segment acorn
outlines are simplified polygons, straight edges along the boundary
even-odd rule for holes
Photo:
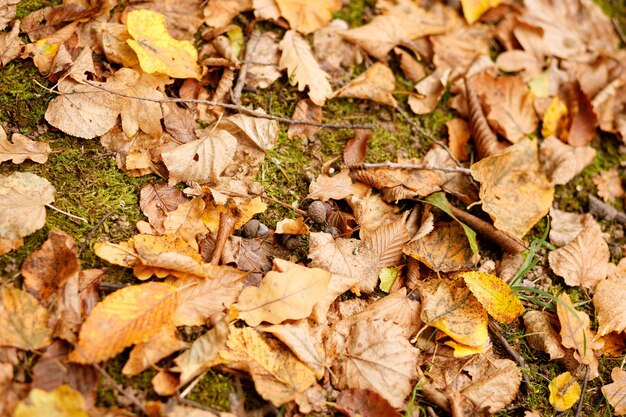
[[[325,205],[322,201],[316,200],[309,205],[307,210],[307,214],[312,221],[318,224],[325,224],[327,217],[327,210]]]
[[[260,224],[261,224],[259,221],[255,219],[251,219],[251,220],[244,224],[241,229],[242,236],[246,238],[252,238],[256,237],[258,232],[260,228]]]
[[[302,243],[299,237],[300,236],[285,235],[285,237],[283,241],[283,245],[286,249],[290,251],[294,251],[300,248]]]

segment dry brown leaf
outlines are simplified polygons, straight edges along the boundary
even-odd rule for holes
[[[400,61],[400,66],[405,77],[412,82],[416,83],[422,79],[426,76],[426,67],[422,64],[417,61],[412,55],[401,48],[397,47],[394,49],[394,53],[399,57]]]
[[[415,89],[418,95],[419,96],[410,95],[408,99],[408,103],[412,111],[416,114],[429,114],[436,108],[439,101],[445,92],[450,70],[444,70],[438,69],[423,79],[415,85]]]
[[[258,273],[266,273],[272,269],[272,260],[277,258],[290,259],[293,254],[285,248],[277,243],[273,233],[268,233],[268,235],[257,237],[253,239],[247,239],[236,236],[231,236],[227,242],[222,257],[222,263],[228,265],[232,265],[241,270]]]
[[[604,201],[609,202],[621,198],[625,195],[622,185],[622,178],[615,166],[610,169],[602,172],[593,178],[593,181],[598,189],[598,194]]]
[[[333,176],[321,175],[313,182],[309,185],[309,194],[306,198],[317,199],[323,201],[327,201],[331,199],[338,200],[344,199],[353,195],[360,198],[365,197],[368,193],[370,188],[364,184],[354,183],[350,175],[350,170],[346,169],[342,169],[341,171]]]
[[[20,27],[20,22],[18,19],[14,24],[10,32],[6,33],[0,33],[0,69],[4,67],[19,56],[24,44],[19,37]],[[0,24],[2,20],[0,17]]]
[[[255,147],[264,152],[272,148],[278,136],[279,130],[279,125],[277,121],[258,117],[254,117],[242,114],[235,114],[224,119],[224,128],[230,132],[234,136],[238,139],[240,146],[244,145],[245,141],[251,142]],[[262,109],[256,109],[257,112],[265,114]],[[265,155],[263,154],[259,162],[260,163]]]
[[[227,166],[232,163],[238,140],[226,130],[218,129],[203,138],[177,147],[173,149],[162,152],[162,158],[170,174],[169,185],[173,185],[182,181],[194,181],[200,183],[205,183],[217,180]]]
[[[0,127],[0,163],[11,160],[12,163],[19,164],[28,159],[41,164],[46,162],[51,152],[52,152],[50,146],[44,142],[36,142],[21,134],[17,133],[12,135],[12,142],[8,140],[5,130]]]
[[[192,344],[189,349],[182,353],[174,360],[177,366],[177,370],[181,372],[180,377],[180,384],[184,385],[211,367],[222,362],[219,356],[219,351],[225,349],[229,329],[226,315],[219,320],[215,324],[211,329],[196,339]]]
[[[566,184],[592,162],[596,154],[596,150],[590,146],[584,146],[574,147],[564,143],[555,137],[551,135],[540,144],[539,156],[541,164],[541,169],[543,173],[553,185],[561,185]]]
[[[322,106],[327,98],[331,96],[332,90],[329,80],[329,75],[320,68],[312,53],[308,42],[293,30],[286,32],[279,45],[282,52],[279,64],[281,69],[286,69],[289,75],[291,85],[297,85],[299,91],[304,91],[305,87],[309,86],[309,98],[317,105]]]
[[[370,23],[344,32],[340,35],[350,42],[355,44],[376,59],[383,60],[390,51],[403,40],[411,40],[426,36],[444,33],[450,29],[454,23],[455,17],[450,9],[437,3],[428,10],[422,8],[412,2],[403,2],[388,9],[385,14],[374,17]]]
[[[309,228],[306,224],[303,217],[300,217],[296,219],[285,219],[278,222],[277,221],[275,233],[278,234],[305,235],[309,235]]]
[[[400,263],[403,253],[403,247],[411,238],[407,230],[406,225],[407,218],[409,213],[407,212],[403,216],[392,223],[385,224],[375,230],[363,240],[373,251],[377,256],[378,268],[396,266]]]
[[[607,276],[611,271],[610,254],[609,248],[604,238],[600,229],[592,226],[584,228],[571,242],[555,251],[549,252],[549,264],[554,273],[563,277],[566,284],[572,286],[581,286],[587,289],[593,290],[597,284]]]
[[[323,299],[326,294],[331,273],[318,268],[294,268],[285,272],[270,271],[264,277],[259,287],[248,287],[242,291],[237,302],[234,306],[237,310],[241,319],[245,320],[248,325],[255,326],[264,321],[274,324],[278,324],[288,319],[295,320],[308,317],[311,313],[314,305],[319,301]]]
[[[560,337],[556,328],[556,317],[545,311],[528,311],[523,317],[526,331],[527,339],[531,347],[548,354],[552,360],[563,358],[566,354],[561,343]]]
[[[465,161],[469,159],[468,144],[471,134],[469,126],[465,120],[460,118],[456,118],[446,122],[446,126],[448,131],[448,145],[453,155],[460,161]]]
[[[384,64],[377,62],[356,78],[333,93],[332,97],[349,97],[370,100],[397,108],[397,102],[392,94],[395,89],[395,78],[392,71]]]
[[[278,342],[260,333],[252,328],[237,328],[231,325],[227,343],[227,350],[220,351],[220,357],[231,367],[248,371],[251,375],[258,393],[266,400],[278,407],[294,399],[298,394],[303,392],[316,381],[313,372]]]
[[[554,194],[554,189],[549,183],[546,177],[539,172],[536,143],[529,140],[523,140],[499,154],[485,158],[471,166],[472,177],[481,183],[480,188],[480,195],[483,209],[489,214],[497,228],[516,237],[521,238],[542,218],[547,214],[550,208]]]
[[[292,118],[294,120],[298,120],[309,121],[317,123],[322,123],[322,108],[314,103],[309,99],[298,100]],[[308,138],[313,136],[320,128],[316,126],[301,124],[290,124],[287,134],[289,139],[298,138]]]
[[[626,77],[621,77],[612,81],[595,96],[592,102],[594,110],[598,117],[599,121],[599,126],[603,131],[621,134],[622,140],[626,137],[626,110],[624,110],[624,91],[626,91]]]
[[[307,320],[299,320],[293,323],[288,323],[280,325],[262,326],[261,330],[272,334],[289,347],[293,354],[313,371],[317,379],[321,379],[324,375],[325,370],[328,366],[326,362],[325,352],[320,335],[316,335],[315,332],[319,333],[319,331],[311,327],[311,323]]]
[[[220,266],[205,266],[205,273],[207,278],[203,279],[192,277],[170,279],[166,282],[178,288],[179,304],[172,319],[175,325],[198,326],[204,325],[213,314],[229,308],[235,301],[241,292],[246,273],[226,265]]]
[[[438,271],[445,272],[467,270],[472,267],[472,251],[464,231],[460,224],[454,220],[450,222],[438,222],[435,226],[434,230],[421,238],[404,245],[403,252],[409,256],[420,261],[433,270]]]
[[[492,39],[491,29],[484,25],[478,24],[474,24],[470,26],[458,24],[453,29],[444,32],[440,35],[430,37],[434,53],[433,62],[436,68],[443,70],[450,69],[450,80],[452,81],[465,74],[467,70],[477,57],[489,54],[490,43]]]
[[[275,0],[281,14],[289,23],[291,27],[301,33],[306,34],[313,32],[327,25],[331,21],[333,13],[339,11],[342,5],[341,0],[320,0],[314,3],[304,0]]]
[[[101,362],[114,356],[130,345],[145,342],[161,331],[163,327],[171,324],[173,314],[178,305],[178,295],[176,287],[163,283],[152,282],[124,288],[115,292],[108,296],[94,308],[82,325],[77,346],[70,356],[70,361],[84,364]]]
[[[573,357],[581,364],[589,365],[589,378],[593,379],[599,375],[598,368],[599,364],[594,351],[602,348],[603,344],[602,339],[597,337],[594,332],[590,329],[590,320],[587,314],[579,310],[575,309],[568,294],[563,292],[558,298],[562,301],[557,304],[557,313],[561,327],[560,334],[563,346],[576,350]]]
[[[19,0],[3,0],[0,4],[0,30],[4,30],[8,25],[16,16],[16,11],[17,7],[16,6],[19,2]]]
[[[208,231],[202,220],[202,214],[205,208],[205,203],[202,197],[197,197],[187,202],[178,205],[176,209],[167,213],[163,223],[164,229],[164,233],[180,237],[193,249],[198,250],[198,246],[196,237],[205,235]]]
[[[616,367],[612,369],[611,374],[612,383],[605,385],[600,389],[607,400],[614,408],[614,415],[626,415],[626,396],[623,394],[626,389],[626,371],[620,368]]]
[[[516,143],[527,137],[537,129],[538,119],[532,104],[535,98],[520,76],[491,77],[487,72],[483,72],[471,78],[471,84],[481,98],[487,119],[492,128],[512,142]]]
[[[8,239],[0,237],[0,255],[3,255],[13,250],[20,248],[24,243],[23,238],[13,239]]]
[[[8,176],[0,176],[0,238],[15,240],[31,234],[40,229],[44,226],[46,218],[45,206],[54,202],[55,189],[48,180],[31,173],[16,172]]]
[[[461,390],[461,394],[466,397],[477,407],[486,408],[489,413],[494,413],[501,410],[514,401],[518,393],[522,377],[522,372],[511,359],[492,359],[491,361],[485,360],[483,364],[476,364],[477,369],[471,369],[468,371],[472,376],[472,383]]]
[[[390,405],[388,401],[375,392],[367,389],[346,389],[341,392],[337,398],[337,409],[345,415],[351,417],[375,417],[379,416],[396,417],[401,417],[400,413]]]
[[[144,342],[139,343],[131,350],[128,360],[122,370],[123,375],[133,376],[138,374],[149,367],[155,364],[160,360],[179,350],[185,349],[188,345],[177,337],[176,328],[167,326]]]
[[[0,326],[3,330],[0,334],[0,346],[11,346],[26,350],[34,350],[42,348],[51,343],[52,330],[48,326],[49,315],[45,308],[40,305],[34,297],[26,292],[16,288],[2,287],[0,290]]]
[[[314,51],[322,69],[332,75],[340,74],[342,67],[348,68],[351,66],[362,63],[362,54],[349,43],[340,36],[340,32],[349,29],[348,23],[343,20],[335,19],[327,26],[315,31],[313,38]]]
[[[376,253],[365,243],[355,239],[347,239],[341,238],[333,239],[331,234],[320,232],[318,233],[311,233],[309,257],[312,261],[310,266],[322,268],[334,274],[340,275],[357,279],[359,283],[360,290],[365,293],[371,293],[374,289],[378,280],[378,263]]]
[[[104,54],[110,62],[120,64],[129,68],[139,66],[137,55],[127,43],[126,41],[131,38],[125,25],[114,23],[103,23],[96,29],[100,40]]]
[[[623,274],[614,274],[607,279],[599,282],[593,297],[593,301],[599,325],[598,332],[599,336],[604,336],[612,332],[624,332],[626,329],[626,306],[623,301],[626,294],[626,285]]]
[[[455,343],[447,343],[455,349],[455,357],[464,356],[468,354],[484,352],[490,343],[487,329],[488,319],[487,313],[474,296],[464,284],[462,280],[440,279],[434,279],[427,281],[416,281],[422,303],[422,309],[420,315],[423,322],[427,325],[437,328],[453,339]]]
[[[167,213],[174,211],[181,204],[187,203],[189,200],[183,195],[182,191],[164,184],[149,184],[141,188],[139,204],[142,211],[147,218],[151,226],[155,228],[160,233],[164,233],[165,229],[163,223],[166,217]]]
[[[235,17],[241,13],[252,9],[252,0],[209,0],[205,6],[203,11],[204,15],[204,22],[209,26],[220,28],[227,26],[232,20]]]
[[[567,142],[573,146],[588,146],[596,134],[596,128],[598,125],[598,119],[595,113],[591,102],[589,98],[582,89],[578,81],[572,81],[565,86],[565,90],[570,121],[569,126],[569,131],[567,137]]]
[[[596,221],[591,214],[587,213],[583,214],[564,212],[553,207],[550,210],[551,225],[549,237],[550,237],[550,242],[557,247],[562,247],[574,240],[585,228],[594,228],[601,230],[600,226]]]
[[[359,321],[352,328],[346,346],[346,352],[335,366],[338,379],[337,388],[351,388],[370,389],[378,393],[394,407],[398,408],[402,406],[405,398],[411,391],[413,381],[417,378],[416,365],[419,350],[413,346],[403,335],[401,328],[393,323],[380,320],[374,321]]]
[[[276,33],[267,31],[261,33],[256,45],[249,55],[250,60],[259,64],[249,64],[246,80],[246,85],[255,88],[267,88],[282,75],[278,67],[280,56],[277,37]]]
[[[359,233],[361,239],[365,239],[373,231],[386,224],[392,223],[401,217],[400,210],[398,206],[386,203],[379,194],[370,194],[364,197],[360,197],[356,196],[347,198],[347,201],[350,205],[355,216],[360,226]]]

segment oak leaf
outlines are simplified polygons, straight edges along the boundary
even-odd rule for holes
[[[598,331],[599,336],[604,336],[612,332],[624,332],[626,329],[626,306],[623,301],[626,296],[626,284],[623,274],[613,274],[607,280],[602,280],[597,284],[593,298],[593,302],[599,324]]]
[[[314,305],[325,296],[330,278],[330,273],[318,268],[294,268],[285,272],[270,271],[265,275],[259,287],[248,287],[243,290],[239,297],[238,301],[234,306],[237,310],[241,319],[245,320],[248,325],[255,326],[264,321],[275,324],[280,323],[288,319],[296,320],[308,317],[311,313]]]
[[[588,226],[581,231],[571,242],[555,251],[550,252],[548,257],[550,266],[554,273],[563,277],[566,284],[572,286],[581,286],[585,288],[593,290],[598,283],[605,278],[611,270],[612,266],[609,262],[610,258],[610,253],[608,245],[604,239],[602,232],[599,227]]]
[[[489,214],[497,228],[511,234],[516,237],[521,238],[542,218],[547,214],[551,206],[554,194],[554,188],[550,184],[545,176],[539,172],[536,143],[529,140],[524,140],[510,147],[499,154],[485,158],[471,166],[471,172],[474,179],[480,182],[480,195],[483,209]]]
[[[502,323],[511,323],[524,312],[524,308],[518,297],[514,294],[509,286],[501,279],[489,273],[477,271],[463,272],[459,275],[461,276],[470,290],[485,309],[493,318]]]
[[[549,384],[549,390],[550,392],[549,401],[554,407],[556,411],[561,412],[568,410],[577,402],[581,394],[581,388],[579,384],[569,372],[564,373],[559,375],[552,379]]]
[[[165,16],[151,10],[135,10],[128,13],[126,23],[128,31],[132,38],[127,40],[128,44],[137,54],[142,70],[149,74],[158,73],[166,74],[174,78],[195,78],[199,79],[201,71],[197,63],[198,53],[194,46],[188,41],[178,41],[169,34],[165,25]]]
[[[615,166],[610,169],[602,172],[593,178],[593,181],[596,185],[598,190],[598,194],[604,201],[609,202],[624,197],[625,192],[622,186],[622,178]]]
[[[580,364],[588,365],[590,371],[589,378],[593,379],[599,375],[598,368],[599,364],[594,351],[602,348],[603,342],[590,328],[590,320],[588,315],[580,310],[575,309],[568,294],[564,293],[559,296],[560,301],[557,305],[557,313],[561,327],[560,333],[563,346],[570,348],[575,350],[574,357]]]
[[[0,68],[5,67],[10,62],[17,58],[20,54],[24,45],[23,41],[19,38],[20,26],[20,22],[18,19],[14,24],[10,32],[6,33],[0,33]]]
[[[306,198],[317,199],[323,201],[327,201],[331,199],[341,200],[350,196],[354,195],[361,198],[366,196],[369,192],[370,188],[364,184],[354,182],[350,176],[350,169],[342,169],[340,172],[332,176],[322,174],[314,181],[309,186],[309,194]]]
[[[400,327],[394,323],[381,320],[373,321],[359,321],[352,327],[346,347],[346,352],[335,366],[339,380],[337,388],[352,388],[369,389],[375,391],[388,401],[394,407],[399,408],[404,402],[405,397],[411,392],[413,380],[417,378],[416,365],[419,350],[413,346],[404,336]]]
[[[35,417],[45,415],[59,417],[88,417],[85,401],[81,393],[67,385],[62,385],[57,388],[49,392],[36,388],[31,391],[27,399],[19,403],[14,413],[14,417]]]
[[[487,313],[476,298],[464,284],[462,280],[435,279],[433,280],[416,282],[422,303],[422,309],[420,315],[423,322],[427,325],[437,328],[452,338],[455,343],[450,344],[455,348],[455,356],[464,356],[465,346],[473,353],[483,352],[489,344],[489,338],[487,329],[488,321]]]
[[[611,375],[612,383],[604,385],[601,389],[604,396],[607,400],[614,408],[614,415],[626,415],[626,397],[623,393],[626,388],[626,371],[618,367],[612,368]]]
[[[5,130],[0,127],[0,163],[10,160],[15,164],[19,164],[28,159],[41,164],[46,162],[50,153],[52,152],[50,146],[44,142],[37,142],[30,139],[24,135],[17,133],[13,134],[12,138],[12,142],[8,140]]]
[[[290,351],[278,342],[249,327],[237,328],[231,325],[227,343],[227,349],[219,352],[221,359],[226,362],[229,367],[246,370],[250,373],[255,384],[257,392],[265,399],[278,407],[292,400],[315,382],[315,377],[313,372],[293,355]]]
[[[96,363],[104,361],[114,356],[130,345],[145,342],[155,335],[161,332],[164,326],[171,325],[173,314],[178,306],[178,295],[177,288],[171,285],[163,283],[152,282],[124,288],[113,293],[108,296],[94,308],[82,325],[76,350],[70,356],[69,360],[78,363]]]
[[[279,64],[281,69],[287,69],[290,79],[290,85],[298,85],[298,90],[303,91],[308,85],[309,89],[309,98],[317,105],[322,106],[327,98],[331,96],[332,90],[329,80],[329,75],[320,68],[312,53],[308,42],[293,30],[286,32],[279,45],[282,52]]]
[[[397,102],[392,94],[395,89],[395,79],[392,71],[384,64],[377,62],[356,78],[333,93],[333,97],[349,97],[370,100],[397,108]]]
[[[4,287],[0,289],[0,326],[3,330],[0,334],[0,346],[12,346],[26,350],[34,350],[42,348],[51,343],[52,329],[48,328],[49,315],[45,308],[41,306],[33,296],[24,291],[14,288]]]
[[[313,32],[327,25],[331,21],[333,13],[339,11],[342,6],[341,0],[320,0],[314,3],[304,0],[275,0],[281,14],[289,23],[291,27],[301,33],[306,34]]]

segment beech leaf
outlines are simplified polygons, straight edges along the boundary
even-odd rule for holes
[[[468,287],[481,304],[493,318],[502,323],[511,323],[524,312],[524,308],[521,302],[508,285],[501,279],[489,273],[477,271],[472,271],[460,274]]]

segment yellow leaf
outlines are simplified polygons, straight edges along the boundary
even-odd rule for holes
[[[300,217],[296,219],[284,219],[280,221],[276,224],[276,229],[275,234],[308,235],[309,233],[309,229],[305,222],[303,217]]]
[[[33,296],[26,292],[15,288],[5,287],[0,289],[0,330],[0,346],[11,346],[26,350],[35,350],[46,346],[52,342],[50,338],[52,331],[48,326],[49,313],[39,303]]]
[[[201,72],[199,65],[197,64],[198,54],[194,46],[188,41],[179,41],[173,38],[168,32],[165,25],[165,16],[159,13],[145,9],[130,11],[127,16],[127,28],[129,33],[134,39],[127,40],[128,44],[137,54],[141,68],[148,73],[163,73],[175,78],[200,78]]]
[[[292,28],[304,34],[310,33],[329,24],[332,18],[332,14],[340,10],[342,5],[341,0],[319,0],[312,2],[308,0],[277,0],[276,3],[280,10],[281,15],[287,20]]]
[[[81,327],[77,349],[69,357],[70,361],[80,363],[94,363],[101,362],[121,352],[124,348],[137,343],[146,342],[152,337],[161,332],[163,326],[171,323],[174,312],[178,305],[178,293],[176,287],[163,283],[152,282],[124,288],[113,293],[96,305]]]
[[[562,134],[564,133],[566,137],[567,135],[568,120],[567,122],[568,111],[567,107],[558,97],[554,97],[551,103],[546,110],[543,117],[543,122],[541,132],[543,137],[545,138],[549,136],[557,136],[563,139]]]
[[[315,376],[313,372],[293,355],[290,350],[286,349],[278,342],[263,335],[254,329],[249,327],[239,328],[230,325],[230,332],[227,342],[228,349],[220,352],[220,356],[231,367],[248,371],[251,375],[258,393],[265,399],[271,402],[278,407],[294,399],[297,395],[305,390],[315,382]]]
[[[478,20],[487,10],[500,4],[501,0],[461,0],[462,7],[464,16],[468,23],[471,24]]]
[[[550,393],[549,402],[554,406],[557,411],[561,412],[569,409],[577,402],[581,394],[581,387],[569,372],[562,373],[564,374],[559,375],[552,380],[549,385],[549,389]]]
[[[388,293],[396,280],[400,272],[399,268],[393,267],[385,267],[381,269],[379,275],[380,281],[379,288],[386,293]]]
[[[88,417],[84,398],[81,393],[67,385],[62,385],[49,392],[36,388],[32,389],[29,394],[28,398],[19,403],[14,413],[14,417],[39,417],[43,416],[50,417]]]
[[[238,218],[235,224],[235,230],[241,227],[246,223],[253,218],[254,215],[264,212],[267,208],[267,204],[263,202],[262,197],[256,197],[236,207],[236,213],[232,213]],[[220,221],[220,214],[229,212],[229,209],[223,205],[217,205],[217,206],[210,204],[206,208],[202,215],[202,220],[205,225],[211,232],[216,233],[218,232]]]
[[[239,311],[239,316],[251,326],[255,326],[264,321],[274,324],[278,324],[288,319],[296,320],[308,317],[311,313],[314,305],[325,297],[331,274],[327,271],[317,268],[295,267],[285,272],[271,271],[266,274],[259,287],[248,286],[241,294],[238,303],[234,305]]]
[[[465,272],[460,275],[464,280],[470,290],[491,316],[498,321],[504,323],[511,323],[524,312],[524,308],[520,301],[505,282],[496,276],[484,272],[474,271],[469,272]]]

